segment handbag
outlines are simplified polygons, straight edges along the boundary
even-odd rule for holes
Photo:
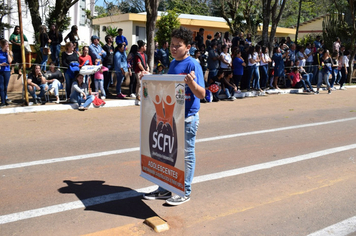
[[[51,48],[45,47],[43,49],[43,55],[50,55],[51,54],[50,49]]]

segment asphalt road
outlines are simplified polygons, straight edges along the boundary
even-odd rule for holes
[[[145,219],[152,216],[158,216],[167,221],[171,229],[159,235],[308,235],[321,230],[319,235],[356,235],[356,229],[356,189],[356,89],[349,89],[345,91],[334,91],[330,96],[324,91],[318,95],[292,94],[240,99],[233,101],[221,101],[217,103],[203,104],[200,113],[200,123],[196,147],[197,165],[191,200],[179,207],[166,207],[163,201],[141,200],[141,192],[154,189],[152,183],[140,177],[139,142],[139,107],[128,107],[93,109],[83,112],[75,110],[1,115],[0,170],[0,235],[156,235],[154,231],[142,223]]]

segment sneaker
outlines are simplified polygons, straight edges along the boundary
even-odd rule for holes
[[[117,98],[122,99],[126,97],[126,95],[124,95],[121,93],[117,95]]]
[[[347,89],[343,86],[344,87],[340,87],[340,90],[345,90]]]
[[[135,101],[135,105],[140,106],[140,101],[136,99]]]
[[[328,93],[329,94],[331,94],[331,90],[329,88]]]
[[[162,191],[156,190],[156,191],[149,193],[143,194],[143,198],[149,200],[164,199],[168,199],[172,197],[172,196],[171,192],[170,192],[166,190]]]
[[[136,98],[136,96],[133,92],[131,95],[130,93],[130,97],[135,98]]]
[[[175,206],[180,205],[184,203],[189,201],[190,200],[190,196],[186,196],[182,197],[178,195],[174,195],[174,196],[166,200],[166,203],[169,205]]]
[[[318,95],[319,93],[319,91],[317,91],[313,94]]]
[[[83,106],[79,106],[78,109],[78,110],[83,111],[84,111],[85,108]]]
[[[51,88],[49,91],[49,95],[54,95],[54,88]]]
[[[228,99],[231,101],[233,101],[237,99],[233,96],[232,96]]]
[[[107,98],[104,96],[101,97],[102,101],[103,100]]]

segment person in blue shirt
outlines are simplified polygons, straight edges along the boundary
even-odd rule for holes
[[[190,200],[191,188],[195,167],[195,142],[199,121],[200,98],[202,100],[205,96],[204,79],[202,69],[199,63],[193,58],[189,56],[189,51],[191,47],[191,43],[193,40],[191,31],[183,27],[172,30],[170,47],[172,56],[175,59],[171,62],[168,74],[182,74],[186,75],[184,80],[186,84],[185,87],[185,196],[182,197],[177,195],[172,196],[171,192],[159,187],[156,191],[142,195],[144,198],[149,200],[160,199],[167,199],[166,203],[170,205],[179,205]]]
[[[118,45],[115,50],[114,59],[114,69],[116,73],[117,83],[116,87],[117,97],[121,99],[125,98],[126,96],[122,94],[121,90],[121,86],[123,81],[125,77],[125,75],[130,76],[128,75],[127,56],[125,50],[125,45],[123,44],[118,44]]]
[[[9,105],[6,99],[7,97],[7,89],[10,77],[10,65],[12,61],[13,57],[13,55],[9,48],[9,44],[7,40],[3,39],[0,42],[1,49],[0,52],[0,67],[1,65],[0,74],[0,94],[1,100],[0,107],[4,106]]]
[[[236,48],[233,53],[233,79],[234,83],[238,89],[238,87],[240,82],[243,75],[244,69],[244,68],[246,65],[243,58],[242,58],[240,49]]]
[[[165,41],[162,46],[158,51],[158,63],[160,63],[162,64],[164,69],[163,73],[167,73],[169,68],[170,63],[169,56],[169,52],[168,48],[169,46],[168,41]]]
[[[278,81],[280,77],[284,77],[285,75],[284,70],[285,68],[283,59],[289,54],[289,51],[288,51],[282,55],[281,50],[279,46],[278,46],[274,48],[274,53],[272,57],[272,61],[273,60],[275,64],[274,71],[274,78],[273,85],[275,89],[279,89],[278,85]]]
[[[92,43],[89,47],[89,55],[91,56],[92,62],[95,62],[96,59],[100,59],[102,62],[105,57],[106,57],[107,53],[102,48],[99,42],[100,38],[98,36],[94,35],[91,38]]]
[[[116,36],[115,41],[117,45],[121,44],[125,45],[125,51],[126,49],[127,44],[128,46],[128,42],[125,36],[121,35],[123,34],[123,29],[119,28],[118,31],[118,36]]]

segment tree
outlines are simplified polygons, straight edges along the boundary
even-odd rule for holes
[[[121,12],[122,13],[135,13],[144,12],[145,10],[145,2],[147,1],[139,0],[117,0],[117,4],[118,8]]]
[[[241,29],[242,25],[243,16],[242,15],[238,10],[239,10],[239,5],[241,0],[215,0],[210,4],[212,4],[212,8],[218,16],[221,16],[227,23],[232,33],[236,33]]]
[[[145,0],[145,6],[147,15],[146,16],[146,26],[147,44],[147,48],[148,64],[152,73],[153,70],[154,60],[154,49],[155,51],[154,34],[157,17],[158,12],[157,11],[160,0]]]
[[[7,15],[11,14],[12,8],[12,7],[7,4],[4,4],[0,5],[0,30],[12,28],[12,26],[10,24],[6,23],[3,22],[3,18]]]
[[[199,15],[209,15],[209,13],[208,0],[168,0],[166,4],[167,6],[167,10],[172,10],[178,13],[190,14]]]
[[[166,41],[170,42],[171,40],[171,29],[174,29],[179,27],[180,26],[180,22],[178,19],[178,14],[172,10],[168,10],[167,14],[162,14],[161,18],[157,21],[156,26],[157,30],[155,40],[161,45]]]
[[[263,10],[262,14],[263,16],[263,23],[262,40],[265,46],[267,44],[271,52],[272,46],[272,45],[276,32],[277,27],[286,4],[287,0],[262,0]],[[270,22],[271,20],[271,29],[268,41],[268,31]]]
[[[69,23],[68,19],[67,14],[69,10],[73,5],[79,1],[80,0],[56,0],[55,5],[54,7],[50,9],[48,22],[52,23],[56,23],[58,28],[61,30],[68,29],[65,27],[68,27]],[[39,0],[25,0],[26,3],[29,8],[31,16],[32,24],[33,27],[35,31],[36,32],[42,24],[42,20],[40,16],[39,7],[40,9]]]

